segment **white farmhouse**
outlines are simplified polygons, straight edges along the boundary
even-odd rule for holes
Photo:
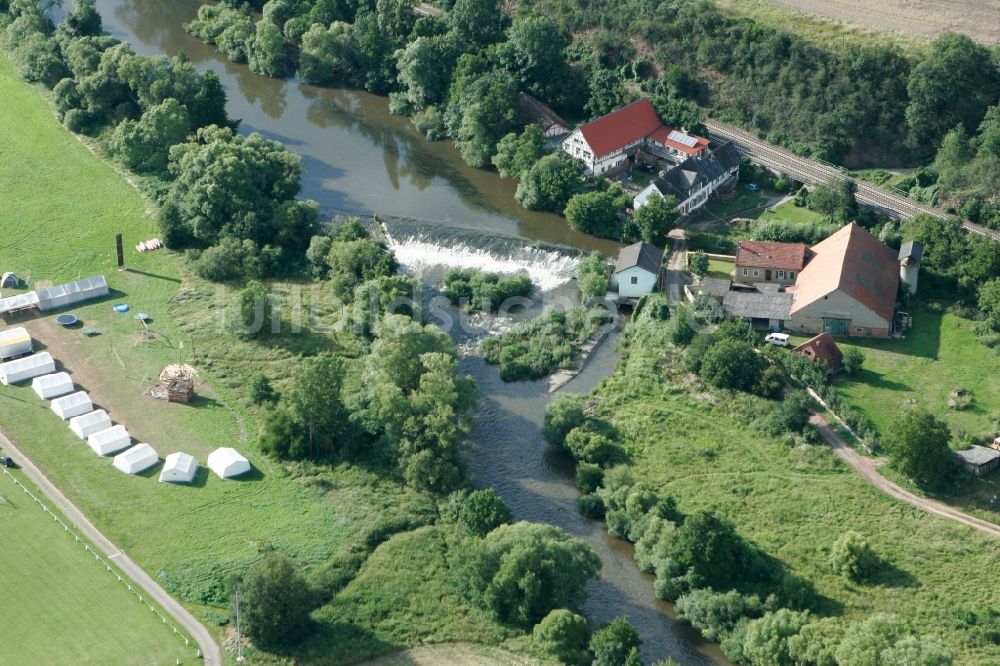
[[[656,288],[659,280],[663,258],[663,250],[651,245],[641,242],[623,248],[619,253],[612,278],[612,283],[616,286],[620,298],[637,298],[650,293]]]
[[[575,129],[561,144],[562,150],[584,162],[588,175],[600,175],[621,166],[640,149],[675,162],[705,153],[709,140],[664,126],[649,99],[643,98],[611,113],[584,124]]]
[[[737,177],[741,158],[732,143],[726,143],[705,154],[689,158],[665,172],[634,197],[633,208],[638,209],[647,204],[652,196],[675,196],[679,203],[677,209],[681,215],[686,215],[696,210],[705,204],[711,194]]]

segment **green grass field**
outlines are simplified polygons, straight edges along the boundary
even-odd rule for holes
[[[0,92],[6,107],[0,118],[0,187],[7,203],[0,215],[0,262],[35,285],[103,273],[110,283],[111,297],[72,310],[100,333],[93,337],[57,327],[50,316],[20,321],[92,397],[140,441],[149,442],[162,457],[177,450],[191,453],[204,465],[208,452],[219,446],[234,446],[250,459],[255,471],[238,480],[222,481],[203,468],[191,487],[157,483],[158,467],[137,477],[123,476],[82,444],[27,386],[0,387],[0,426],[101,530],[206,622],[227,621],[226,590],[230,575],[274,550],[291,556],[307,573],[373,531],[394,532],[410,518],[434,514],[434,499],[410,490],[382,470],[339,465],[281,465],[260,454],[256,442],[261,415],[247,401],[247,378],[256,371],[266,370],[280,390],[303,354],[328,349],[356,353],[344,336],[315,332],[316,327],[270,336],[262,343],[239,340],[227,327],[224,314],[232,292],[185,273],[177,255],[164,251],[137,255],[130,247],[157,234],[154,213],[122,176],[61,127],[38,92],[18,79],[7,60],[0,55]],[[428,596],[417,615],[408,607],[384,607],[380,617],[356,616],[353,661],[427,640],[472,639],[461,617],[468,609]],[[196,400],[188,405],[160,402],[145,394],[166,364],[187,361],[200,371]],[[285,283],[272,285],[286,312],[296,309],[319,325],[334,324],[340,315],[323,288]],[[320,632],[298,663],[331,662],[323,656],[334,649],[322,637],[344,638],[347,603],[317,612]],[[111,305],[121,302],[151,316],[152,337],[129,315],[115,315]],[[115,270],[114,233],[125,233],[127,271]],[[391,587],[396,573],[405,578],[413,574],[390,565],[382,576]],[[380,621],[397,629],[377,633],[371,627]],[[39,629],[24,638],[45,640],[47,634]],[[379,594],[379,590],[366,589],[356,595]],[[497,633],[483,631],[483,641]]]
[[[183,634],[176,635],[118,579],[118,571],[111,572],[84,549],[85,541],[78,541],[17,486],[9,476],[0,473],[0,520],[3,528],[3,546],[0,551],[0,578],[3,595],[0,604],[0,625],[5,633],[2,662],[12,664],[45,664],[51,666],[91,663],[163,666],[180,660],[184,663],[197,663],[195,642],[185,645]],[[22,474],[15,472],[16,478],[30,488]]]
[[[696,382],[680,369],[678,352],[660,342],[665,336],[652,329],[639,344],[629,345],[623,366],[597,390],[600,412],[613,420],[632,457],[630,465],[635,475],[657,490],[675,497],[683,511],[712,507],[730,518],[742,532],[794,573],[812,582],[823,599],[823,612],[858,620],[878,611],[897,612],[913,623],[919,632],[939,635],[957,655],[956,663],[986,664],[1000,661],[1000,648],[963,621],[965,611],[999,607],[1000,587],[976,574],[992,570],[1000,559],[1000,542],[958,524],[926,513],[888,498],[839,462],[825,446],[794,447],[758,434],[749,423],[760,410],[760,399],[743,394],[721,395]],[[848,529],[864,534],[887,565],[873,584],[856,585],[832,573],[827,564],[831,544]]]
[[[731,277],[733,271],[735,267],[735,263],[732,261],[726,261],[718,259],[709,259],[709,267],[706,277],[725,278]]]

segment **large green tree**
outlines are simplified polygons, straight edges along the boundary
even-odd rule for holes
[[[647,201],[645,205],[637,209],[634,214],[634,221],[641,239],[648,243],[662,243],[662,240],[674,226],[680,214],[676,209],[678,202],[675,196],[670,195],[663,197],[654,194]]]
[[[305,581],[296,571],[291,561],[283,555],[271,555],[252,565],[237,585],[237,592],[231,596],[235,616],[236,601],[239,600],[240,618],[242,627],[254,642],[264,649],[286,648],[298,644],[309,632],[311,623],[309,616],[313,603],[313,596]]]
[[[751,391],[757,384],[763,370],[764,363],[749,343],[740,340],[724,339],[713,345],[705,354],[701,362],[700,373],[703,379],[715,387],[743,391]]]
[[[578,194],[571,197],[565,206],[564,215],[571,226],[586,233],[611,238],[620,237],[622,225],[617,216],[620,210],[613,194],[607,191],[592,191]]]
[[[498,143],[492,161],[502,177],[519,179],[546,153],[544,134],[536,124],[528,124],[520,134],[511,132],[502,137]]]
[[[950,430],[947,424],[922,408],[904,409],[887,427],[882,439],[891,457],[891,465],[922,486],[930,488],[940,488],[952,477],[953,467],[949,446]]]
[[[108,151],[130,169],[139,173],[149,173],[164,175],[167,170],[170,146],[184,142],[192,130],[191,121],[187,108],[180,104],[176,99],[168,98],[161,103],[149,108],[139,120],[125,120],[116,127],[109,140]]]
[[[337,20],[326,27],[320,24],[314,24],[302,35],[299,59],[299,73],[305,80],[320,84],[345,84],[357,78],[360,56],[359,50],[354,29],[350,24]]]
[[[556,212],[563,212],[570,198],[582,188],[583,182],[581,162],[561,151],[557,153],[545,156],[524,173],[515,194],[518,201],[526,208]]]

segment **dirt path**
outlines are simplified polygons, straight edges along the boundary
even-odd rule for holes
[[[824,417],[814,413],[809,422],[814,426],[822,438],[833,450],[836,456],[852,467],[860,475],[879,490],[892,497],[924,511],[960,522],[992,536],[1000,538],[1000,526],[969,515],[942,503],[922,497],[908,491],[879,474],[877,469],[881,461],[863,456],[853,449],[830,424]]]
[[[209,631],[204,626],[165,591],[162,587],[97,529],[76,506],[65,497],[62,492],[0,431],[0,445],[20,465],[23,472],[70,521],[73,525],[135,583],[142,588],[148,597],[154,600],[186,631],[194,638],[198,645],[206,666],[223,666],[222,650]]]

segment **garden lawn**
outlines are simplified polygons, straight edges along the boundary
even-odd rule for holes
[[[959,524],[899,503],[878,491],[838,461],[824,445],[796,447],[759,435],[749,423],[760,408],[760,399],[743,394],[721,395],[692,380],[677,367],[677,353],[659,342],[664,337],[654,333],[641,344],[629,344],[624,365],[597,390],[598,412],[612,419],[632,457],[629,464],[637,479],[647,481],[658,492],[674,496],[684,512],[713,508],[732,520],[739,531],[781,562],[790,571],[814,584],[821,599],[818,611],[858,621],[880,611],[897,613],[912,623],[917,632],[937,635],[955,652],[956,663],[981,664],[1000,662],[1000,647],[963,619],[965,612],[1000,607],[1000,588],[974,572],[991,571],[1000,559],[1000,542]],[[874,584],[857,585],[831,572],[828,561],[831,544],[848,529],[864,534],[885,563]]]
[[[254,471],[236,480],[221,481],[202,467],[192,485],[158,484],[159,465],[135,478],[120,473],[81,442],[26,385],[0,388],[0,427],[105,534],[202,619],[220,624],[228,622],[228,579],[251,563],[275,551],[291,556],[306,573],[374,533],[387,537],[414,521],[433,519],[434,499],[406,488],[385,470],[341,465],[282,465],[261,454],[256,443],[261,413],[247,401],[248,378],[265,370],[281,391],[303,355],[329,350],[356,357],[356,343],[331,331],[340,316],[327,288],[289,283],[272,285],[283,317],[282,331],[259,342],[238,339],[225,318],[234,291],[196,278],[182,270],[178,256],[165,250],[138,255],[131,247],[158,234],[152,209],[111,167],[60,126],[35,89],[19,80],[6,59],[0,55],[0,96],[6,104],[0,118],[0,189],[6,196],[0,219],[0,263],[39,286],[102,273],[107,277],[112,295],[71,309],[99,334],[92,337],[55,325],[53,315],[21,317],[39,349],[49,350],[63,370],[138,441],[149,442],[162,458],[175,450],[190,453],[204,466],[210,450],[231,445],[249,458]],[[410,646],[426,635],[446,640],[454,623],[444,624],[445,611],[428,598],[425,613],[414,616],[407,607],[385,608],[382,622],[397,621],[404,629],[389,636],[412,642],[364,641],[373,634],[362,626],[374,618],[359,618],[359,653],[378,654]],[[186,362],[199,370],[195,401],[185,405],[155,400],[147,394],[165,365]],[[117,271],[114,257],[114,234],[124,233],[127,271]],[[3,568],[3,576],[26,577],[25,564]],[[150,315],[149,331],[132,317],[137,311]],[[86,662],[120,663],[77,652]],[[129,314],[115,314],[114,303],[130,304]],[[319,637],[344,634],[320,626]],[[384,574],[389,586],[398,568],[393,565]],[[4,595],[0,608],[13,609]],[[428,576],[444,576],[440,567]],[[303,328],[290,330],[293,319]]]
[[[724,278],[730,278],[735,268],[735,263],[732,261],[728,261],[716,259],[710,259],[707,277]]]
[[[199,663],[194,642],[185,645],[184,634],[176,634],[166,625],[119,580],[117,571],[110,572],[85,549],[86,541],[78,541],[17,486],[10,477],[0,473],[0,519],[3,529],[3,546],[0,550],[0,584],[3,590],[0,618],[4,633],[2,662],[9,664],[43,664],[50,666],[79,664],[83,658],[89,663],[162,666],[180,661],[187,664]],[[15,472],[17,479],[30,487],[22,474]]]

